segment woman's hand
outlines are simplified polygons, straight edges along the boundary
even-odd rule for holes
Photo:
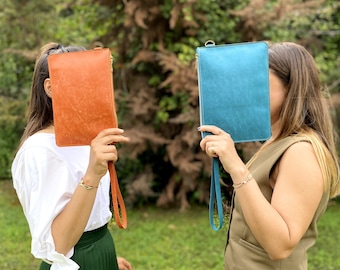
[[[211,157],[218,157],[222,164],[224,168],[224,170],[232,175],[234,171],[237,172],[241,169],[244,171],[245,165],[239,156],[237,152],[233,141],[230,135],[221,129],[215,126],[204,125],[197,129],[201,132],[208,132],[212,134],[207,135],[201,140],[200,145],[201,149],[207,153]]]
[[[117,150],[115,144],[122,142],[128,142],[130,139],[123,135],[124,130],[117,128],[110,128],[102,131],[92,140],[91,145],[89,165],[88,166],[87,171],[84,177],[84,182],[89,185],[97,186],[100,180],[106,173],[108,169],[108,162],[111,161],[115,162],[118,158]]]
[[[125,259],[121,257],[117,257],[117,261],[119,270],[132,270],[132,267],[130,263]]]

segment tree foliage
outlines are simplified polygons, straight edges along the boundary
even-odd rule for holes
[[[36,55],[41,46],[52,40],[66,45],[75,44],[90,48],[99,44],[110,48],[114,57],[114,85],[120,125],[131,139],[131,143],[119,147],[120,158],[116,166],[127,204],[154,202],[160,206],[178,205],[182,209],[189,207],[191,201],[207,203],[209,192],[211,161],[199,148],[200,134],[197,130],[199,124],[198,93],[195,57],[195,49],[209,39],[218,44],[261,40],[297,42],[305,46],[315,57],[321,72],[321,80],[334,93],[340,92],[339,80],[340,4],[335,0],[251,0],[247,1],[201,0],[110,0],[57,0],[53,2],[45,0],[15,1],[5,0],[0,3],[0,51],[0,94],[7,106],[1,114],[0,124],[4,132],[0,132],[0,142],[8,145],[0,160],[3,169],[0,175],[9,177],[10,160],[24,126],[23,108],[27,103],[30,79]],[[238,149],[245,159],[257,148],[257,144],[239,144]],[[228,197],[230,189],[224,194]]]
[[[193,198],[201,202],[207,200],[210,169],[210,162],[198,147],[200,136],[195,127],[199,126],[197,80],[195,66],[195,48],[203,45],[206,40],[213,39],[217,44],[261,40],[279,41],[284,40],[298,42],[305,46],[315,55],[322,55],[326,45],[317,30],[320,26],[336,27],[329,13],[329,3],[324,1],[276,1],[254,0],[248,2],[240,1],[170,1],[136,1],[128,1],[125,7],[125,26],[128,30],[126,57],[122,68],[130,77],[122,84],[126,85],[126,101],[130,100],[127,118],[123,118],[122,122],[132,140],[131,144],[123,148],[130,156],[142,161],[145,166],[136,174],[144,179],[143,168],[156,174],[154,161],[164,160],[165,168],[160,176],[154,175],[160,195],[157,200],[157,205],[168,205],[178,201],[183,210],[189,205],[188,198]],[[239,145],[240,152],[245,156],[257,149],[255,144]],[[326,84],[332,69],[325,69],[323,79]],[[339,56],[333,49],[331,62]],[[334,12],[338,8],[338,4],[332,2]],[[320,47],[313,46],[311,40]],[[149,153],[155,156],[150,160]],[[318,20],[321,15],[325,20]],[[309,25],[316,25],[312,30]],[[154,151],[148,152],[149,147]],[[136,116],[131,118],[131,113]]]

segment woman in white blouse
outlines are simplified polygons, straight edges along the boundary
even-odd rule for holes
[[[49,78],[48,65],[47,61],[48,55],[76,51],[85,50],[81,47],[65,47],[54,43],[50,43],[43,47],[41,53],[36,62],[32,83],[27,125],[21,140],[20,146],[12,165],[13,183],[25,215],[28,222],[32,238],[31,252],[35,257],[43,260],[40,269],[65,270],[87,269],[106,270],[118,269],[123,270],[132,270],[131,265],[123,258],[117,258],[113,241],[110,233],[107,228],[107,224],[110,220],[112,215],[109,207],[109,186],[110,182],[107,165],[109,161],[117,161],[117,150],[113,143],[127,142],[128,138],[123,135],[124,131],[118,128],[106,129],[99,133],[90,146],[58,147],[55,141],[51,95],[51,84]]]

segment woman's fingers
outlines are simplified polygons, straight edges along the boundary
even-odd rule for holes
[[[227,133],[218,127],[217,126],[209,125],[205,125],[198,127],[198,130],[201,132],[209,132],[213,135],[220,135],[227,134]]]
[[[214,157],[218,157],[217,151],[216,153],[217,147],[215,146],[210,146],[212,147],[208,147],[206,150],[206,152],[209,156]]]
[[[121,257],[117,257],[117,261],[119,270],[132,270],[131,264],[125,259]]]
[[[208,156],[213,157],[218,157],[222,164],[225,171],[230,172],[234,170],[234,168],[238,168],[244,165],[236,150],[234,142],[229,134],[217,127],[213,126],[201,126],[198,131],[204,132],[208,132],[212,135],[207,135],[201,140],[200,145],[201,149],[206,152]]]
[[[108,161],[116,162],[118,159],[118,154],[116,146],[113,144],[123,142],[128,142],[130,139],[123,135],[124,130],[117,128],[109,128],[111,129],[106,129],[102,131],[93,139],[91,143],[90,158],[88,170],[90,174],[102,176],[107,172]]]
[[[123,135],[124,131],[124,130],[117,128],[109,128],[111,129],[106,129],[99,133],[95,139],[91,141],[91,149],[92,151],[99,160],[110,161],[116,161],[118,158],[117,148],[116,148],[115,144],[121,142],[128,142],[129,138]]]
[[[211,156],[214,157],[218,156],[218,154],[221,149],[221,147],[225,148],[225,145],[227,145],[230,143],[234,144],[233,143],[233,142],[230,135],[221,129],[215,126],[209,126],[205,125],[198,128],[199,132],[209,132],[210,134],[205,136],[201,141],[200,144],[201,149]]]
[[[106,129],[100,132],[94,140],[98,141],[100,143],[108,145],[109,144],[113,144],[121,142],[128,142],[129,140],[129,138],[123,135],[124,131],[124,130],[117,128],[109,128],[111,129]]]

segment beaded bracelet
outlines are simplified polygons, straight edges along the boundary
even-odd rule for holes
[[[235,184],[232,185],[234,189],[238,189],[239,188],[243,185],[247,183],[254,178],[253,177],[250,173],[239,183]]]
[[[91,186],[84,183],[83,178],[82,178],[79,184],[81,187],[87,190],[91,190],[95,188],[99,188],[97,187]]]

